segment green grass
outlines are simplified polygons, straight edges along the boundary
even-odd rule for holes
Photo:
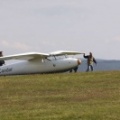
[[[56,74],[34,75],[14,76],[1,76],[0,79],[0,120],[120,120],[120,71],[109,71],[107,72],[94,72],[88,73]]]

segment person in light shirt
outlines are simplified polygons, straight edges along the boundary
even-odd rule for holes
[[[93,56],[91,52],[90,51],[89,55],[85,55],[85,52],[83,55],[84,58],[87,59],[87,68],[86,72],[90,71],[90,68],[92,72],[94,70],[93,65],[93,63],[97,64],[97,62],[95,58]]]
[[[5,62],[4,60],[0,60],[0,66],[1,66],[6,63]],[[3,53],[4,52],[0,51],[0,57],[3,57]]]

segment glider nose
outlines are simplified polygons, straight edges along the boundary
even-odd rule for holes
[[[81,64],[81,60],[79,58],[77,61],[78,66],[79,65]]]

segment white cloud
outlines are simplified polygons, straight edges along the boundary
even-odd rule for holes
[[[20,50],[24,50],[25,51],[30,49],[30,47],[23,43],[17,42],[16,41],[13,45],[15,46],[13,47]]]
[[[120,58],[117,54],[117,51],[113,54],[108,54],[108,52],[105,52],[107,49],[111,51],[115,51],[119,49],[119,45],[117,44],[120,40],[119,32],[120,28],[119,20],[120,22],[120,10],[119,3],[120,5],[120,0],[98,0],[100,1],[94,0],[0,0],[0,38],[2,45],[1,50],[8,51],[7,53],[21,52],[32,51],[48,52],[51,51],[63,49],[67,49],[85,51],[90,51],[94,52],[95,51],[99,58],[107,58],[105,57],[111,58],[116,56]]]
[[[113,38],[113,41],[120,42],[120,36],[117,36]]]
[[[2,40],[1,43],[1,45],[5,47],[9,47],[10,45],[8,41],[4,40]]]
[[[15,49],[21,51],[27,51],[31,49],[31,47],[26,45],[25,43],[18,42],[14,42],[10,43],[10,42],[6,40],[2,40],[1,43],[1,45],[5,47],[7,49],[13,49],[14,50]]]

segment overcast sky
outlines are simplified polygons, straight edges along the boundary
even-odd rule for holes
[[[105,59],[120,59],[120,0],[0,0],[0,50],[4,51],[4,55],[9,55],[18,53],[29,52],[52,52],[58,50],[71,50],[83,52],[87,54],[91,51],[96,58]]]

